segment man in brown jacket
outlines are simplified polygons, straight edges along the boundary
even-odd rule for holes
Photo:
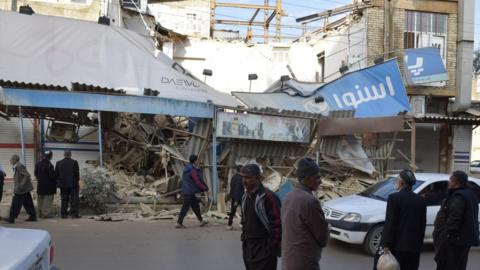
[[[327,245],[329,230],[319,201],[311,192],[316,191],[321,182],[319,171],[319,167],[311,158],[303,158],[298,163],[296,173],[299,183],[295,189],[286,196],[282,210],[282,224],[283,228],[282,239],[282,270],[315,270],[320,269],[319,262],[323,248]]]
[[[32,197],[30,192],[34,189],[31,181],[31,177],[26,168],[20,161],[19,155],[13,155],[10,161],[14,171],[14,194],[10,210],[10,215],[8,221],[10,223],[14,223],[20,212],[22,205],[25,209],[30,217],[25,221],[37,221],[36,213]]]

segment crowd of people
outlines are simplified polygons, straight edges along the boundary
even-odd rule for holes
[[[239,205],[241,210],[241,216],[243,261],[247,270],[277,270],[278,257],[282,257],[282,269],[287,270],[303,269],[310,270],[320,269],[320,262],[322,251],[327,245],[329,237],[329,226],[322,209],[321,203],[314,194],[321,183],[320,169],[317,163],[309,158],[303,158],[297,164],[296,174],[298,183],[294,190],[288,193],[282,203],[277,195],[262,184],[261,171],[258,165],[254,164],[239,166],[231,180],[230,192],[231,204],[227,228],[232,229],[234,216]],[[468,175],[461,171],[454,171],[450,177],[448,184],[448,196],[443,202],[435,220],[433,233],[437,270],[462,270],[466,269],[470,247],[479,245],[478,199],[473,191],[468,186]],[[374,269],[376,269],[376,262],[381,254],[392,254],[398,262],[402,270],[419,270],[420,259],[427,223],[427,207],[426,198],[414,193],[412,188],[416,182],[415,173],[409,170],[403,170],[396,178],[396,192],[388,196],[384,228],[380,246],[374,260]],[[72,159],[70,151],[65,151],[63,160],[57,162],[55,168],[51,162],[52,152],[46,151],[42,160],[35,165],[35,176],[38,181],[37,191],[38,197],[38,217],[43,218],[53,218],[52,208],[54,196],[60,187],[61,196],[61,218],[79,218],[79,169],[78,162]],[[202,227],[209,223],[202,218],[199,201],[196,194],[208,191],[197,155],[192,155],[189,159],[189,163],[184,169],[182,180],[183,204],[177,222],[176,228],[187,228],[182,224],[187,213],[191,207]],[[17,154],[10,159],[14,174],[14,194],[7,222],[14,223],[23,205],[29,217],[26,221],[37,221],[37,215],[31,194],[33,187],[30,175]],[[2,194],[5,171],[0,169],[0,194]]]
[[[25,165],[21,163],[19,155],[13,155],[10,160],[11,165],[14,173],[13,178],[14,185],[13,194],[9,215],[5,222],[13,224],[19,215],[22,207],[24,207],[29,217],[25,221],[32,222],[37,221],[37,218],[54,218],[53,206],[54,198],[58,188],[60,189],[61,199],[61,218],[65,218],[69,217],[76,218],[80,218],[79,211],[79,185],[80,175],[78,162],[72,158],[71,151],[67,150],[64,153],[64,158],[56,163],[55,168],[51,161],[54,154],[50,151],[45,151],[41,160],[35,164],[34,174],[37,180],[37,210],[35,207],[31,193],[34,189],[32,182],[31,176]],[[3,168],[0,173],[0,203],[2,198],[4,179],[6,175]]]
[[[316,162],[309,158],[303,158],[297,164],[296,174],[298,183],[294,190],[287,194],[282,204],[276,194],[262,185],[260,167],[254,163],[239,167],[231,180],[230,191],[231,207],[227,228],[231,229],[238,205],[241,209],[241,216],[243,261],[247,270],[277,270],[278,257],[282,258],[282,269],[287,270],[303,269],[308,270],[320,269],[320,262],[322,251],[327,245],[329,237],[329,226],[322,209],[321,203],[314,194],[321,183],[320,169]],[[474,192],[468,186],[468,175],[461,171],[454,171],[448,181],[448,195],[436,217],[434,227],[435,260],[437,264],[437,270],[462,270],[466,268],[470,247],[479,245],[478,200]],[[427,209],[427,199],[413,192],[412,188],[416,182],[415,174],[410,170],[403,170],[398,176],[396,182],[396,191],[388,197],[383,235],[373,267],[375,270],[379,256],[385,253],[390,253],[396,258],[402,270],[419,270],[420,256],[425,236]],[[202,226],[206,224],[202,219],[195,194],[206,191],[206,186],[200,171],[197,156],[191,156],[189,165],[185,168],[182,187],[184,199],[184,203],[176,228],[184,228],[183,219],[188,209],[192,207]]]

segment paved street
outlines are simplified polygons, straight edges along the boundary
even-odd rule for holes
[[[140,222],[99,222],[87,219],[75,220],[61,220],[57,219],[32,223],[19,222],[14,226],[46,229],[52,234],[55,247],[55,260],[54,264],[62,270],[71,270],[100,269],[104,270],[131,269],[139,269],[146,270],[150,269],[179,270],[191,269],[200,270],[204,269],[213,270],[236,270],[244,269],[241,258],[240,233],[236,231],[225,231],[224,226],[214,225],[204,228],[197,227],[195,222],[191,220],[185,222],[191,227],[186,230],[175,230],[172,221]],[[371,269],[372,259],[364,254],[360,247],[351,246],[335,241],[331,241],[323,256],[321,263],[322,269]],[[421,269],[434,269],[433,256],[433,247],[427,246],[422,256]],[[477,269],[480,264],[480,250],[471,251],[469,265],[470,270]]]

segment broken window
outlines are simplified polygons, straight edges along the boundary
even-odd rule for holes
[[[446,52],[447,30],[447,15],[445,14],[410,11],[406,11],[405,17],[404,44],[404,49],[413,48],[436,47],[440,50],[441,58],[445,60]]]

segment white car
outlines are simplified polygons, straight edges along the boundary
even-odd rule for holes
[[[47,231],[41,230],[25,229],[9,228],[0,226],[0,269],[5,270],[48,270],[55,269],[51,266],[53,258],[53,248],[50,235]]]
[[[389,195],[395,191],[395,181],[396,177],[392,176],[383,181],[376,184],[358,194],[331,200],[324,203],[323,210],[328,223],[331,225],[330,236],[335,239],[352,244],[363,244],[365,251],[371,255],[375,254],[381,239],[386,211],[386,203]],[[427,201],[427,224],[425,236],[425,242],[433,242],[433,226],[436,215],[440,208],[441,202],[446,198],[448,186],[449,175],[445,174],[416,173],[417,181],[413,188],[414,192],[421,195]],[[480,180],[475,178],[469,177],[470,182],[469,185],[475,192],[480,200]]]

